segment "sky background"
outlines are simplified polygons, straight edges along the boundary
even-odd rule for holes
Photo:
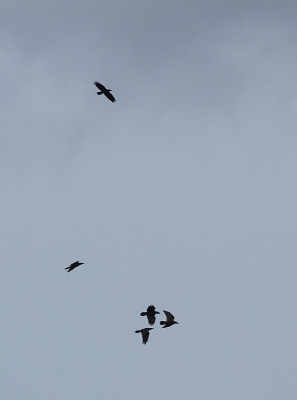
[[[3,1],[0,6],[0,66],[1,70],[0,121],[1,254],[0,395],[5,400],[185,399],[190,400],[295,400],[297,396],[296,372],[297,356],[296,282],[297,194],[297,5],[295,1],[115,1]],[[170,310],[180,324],[167,329],[161,329],[159,316],[147,344],[143,347],[140,335],[133,332],[148,326],[146,319],[138,314],[153,303],[158,311]],[[113,90],[116,104],[96,95],[95,79]],[[86,263],[69,274],[63,269],[76,260]]]

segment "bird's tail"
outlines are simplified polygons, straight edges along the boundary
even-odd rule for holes
[[[101,92],[97,92],[97,95],[101,95],[103,93]]]
[[[146,316],[148,314],[145,312],[141,312],[140,315],[142,316]]]
[[[136,330],[135,333],[140,333],[141,331],[140,330]]]
[[[167,323],[164,321],[160,321],[160,325],[165,325]]]

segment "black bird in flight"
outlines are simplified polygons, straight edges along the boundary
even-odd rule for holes
[[[148,322],[150,325],[154,325],[154,324],[156,320],[155,314],[160,314],[159,312],[155,311],[155,307],[152,305],[148,306],[148,307],[146,312],[141,312],[140,316],[147,316]]]
[[[110,93],[111,91],[111,89],[106,89],[104,85],[103,85],[97,81],[94,82],[94,83],[96,87],[101,91],[97,92],[97,95],[101,95],[103,93],[111,102],[115,102],[116,100],[112,94]]]
[[[163,310],[163,311],[165,314],[167,318],[167,321],[160,321],[160,325],[163,325],[163,328],[166,328],[171,326],[175,324],[180,324],[176,321],[174,321],[174,317],[170,312]]]
[[[153,328],[143,328],[145,329],[137,330],[136,329],[135,333],[141,333],[142,335],[142,343],[145,344],[146,344],[149,338],[150,330],[155,329]]]
[[[68,272],[72,271],[72,270],[81,265],[84,264],[84,263],[77,261],[75,262],[74,262],[64,269],[68,270],[66,271]]]

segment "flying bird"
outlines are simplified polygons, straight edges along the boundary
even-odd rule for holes
[[[72,271],[72,270],[81,265],[84,264],[84,263],[77,261],[75,262],[74,262],[64,269],[68,270],[66,271],[68,272]]]
[[[147,316],[148,322],[150,325],[154,325],[154,324],[156,320],[155,314],[160,314],[159,312],[155,311],[155,306],[152,305],[148,306],[148,307],[146,312],[141,312],[140,316]]]
[[[97,95],[101,95],[103,93],[111,102],[115,102],[116,100],[112,94],[110,93],[111,91],[111,89],[106,89],[104,85],[103,85],[97,81],[94,82],[94,83],[96,87],[101,91],[97,92]]]
[[[145,344],[146,344],[149,338],[150,330],[155,329],[153,328],[143,328],[145,329],[137,330],[136,329],[135,333],[141,333],[142,335],[142,343]]]
[[[160,325],[163,325],[163,328],[166,328],[171,326],[175,324],[180,324],[176,321],[174,321],[174,317],[170,312],[163,310],[163,311],[165,314],[167,318],[167,321],[160,321]]]

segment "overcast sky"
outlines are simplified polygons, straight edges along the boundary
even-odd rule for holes
[[[137,400],[167,399],[176,400],[295,400],[297,396],[296,374],[297,352],[296,291],[297,265],[297,1],[192,1],[188,0],[170,1],[26,1],[2,0],[0,16],[0,126],[1,250],[0,397],[4,400]],[[148,326],[146,319],[138,315],[153,303],[160,314],[146,346],[134,331]],[[114,104],[103,96],[97,96],[93,80],[98,80],[111,89],[116,99]],[[163,310],[171,310],[179,324],[162,330],[159,321],[164,317]],[[86,263],[69,274],[63,269],[76,260]]]

